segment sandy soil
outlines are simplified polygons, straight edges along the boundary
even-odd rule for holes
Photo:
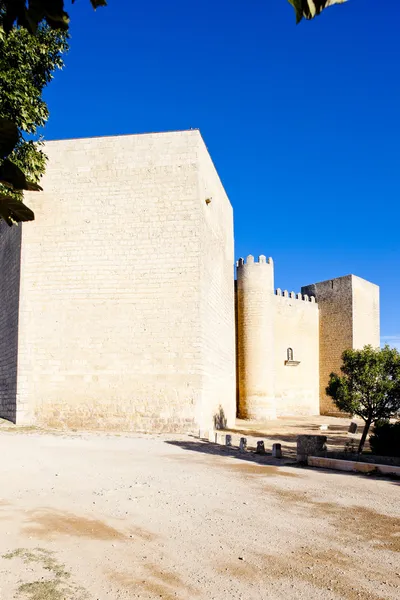
[[[0,511],[0,599],[18,598],[34,600],[173,599],[225,600],[246,599],[398,600],[400,596],[400,482],[362,476],[267,464],[270,458],[258,463],[251,454],[245,456],[190,437],[110,436],[98,434],[62,434],[8,432],[0,431],[1,468]]]

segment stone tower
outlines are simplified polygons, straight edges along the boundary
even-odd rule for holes
[[[335,415],[339,412],[334,405],[331,398],[326,395],[325,391],[331,372],[340,372],[343,351],[350,348],[359,349],[368,344],[378,348],[380,343],[379,308],[379,286],[353,275],[349,275],[302,287],[302,293],[315,297],[319,307],[320,385],[320,414]]]
[[[254,262],[254,257],[249,255],[246,260],[239,259],[237,267],[237,345],[239,397],[239,408],[238,413],[240,418],[260,420],[271,418],[276,418],[276,409],[274,385],[274,272],[272,259],[260,256],[258,262]]]

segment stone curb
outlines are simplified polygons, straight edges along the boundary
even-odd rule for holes
[[[330,469],[349,472],[372,473],[378,473],[386,475],[396,475],[400,477],[400,467],[392,465],[385,465],[370,463],[351,461],[330,458],[309,456],[307,462],[308,466]]]

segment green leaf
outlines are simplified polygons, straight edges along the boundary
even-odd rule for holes
[[[0,215],[10,227],[15,223],[33,221],[35,217],[33,211],[30,209],[20,201],[16,199],[5,195],[0,193]]]
[[[43,189],[36,183],[28,181],[23,172],[19,167],[8,159],[6,159],[0,166],[0,183],[9,187],[16,190],[40,191]]]
[[[20,136],[18,128],[10,119],[0,117],[0,159],[4,158],[10,154],[18,143]]]

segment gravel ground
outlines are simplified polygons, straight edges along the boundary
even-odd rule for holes
[[[400,596],[400,482],[356,475],[276,465],[268,457],[259,462],[250,454],[243,457],[235,452],[185,436],[109,436],[101,434],[57,434],[1,430],[0,434],[1,468],[0,512],[0,599],[18,598],[32,600],[175,599],[224,600],[247,599],[399,600]]]

